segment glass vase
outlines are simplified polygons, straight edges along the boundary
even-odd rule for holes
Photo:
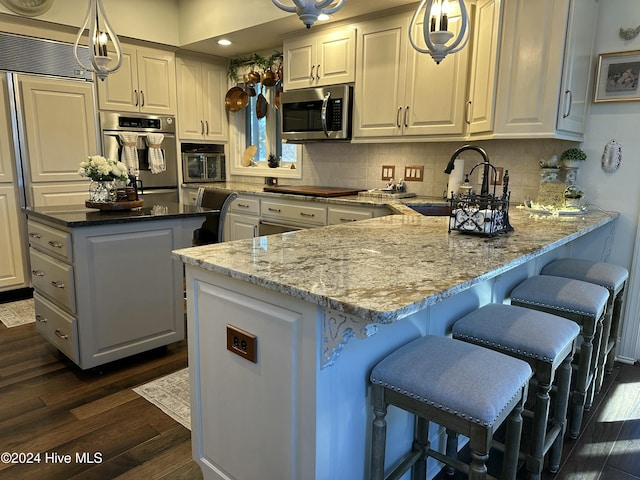
[[[89,189],[89,201],[96,203],[106,203],[115,202],[117,199],[117,189],[114,181],[91,181]]]

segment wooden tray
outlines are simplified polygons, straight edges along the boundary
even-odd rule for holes
[[[102,211],[123,211],[130,210],[136,208],[142,207],[145,201],[140,199],[139,200],[116,202],[92,202],[88,200],[85,201],[85,206],[88,208],[98,209]]]
[[[263,188],[263,191],[268,192],[294,194],[321,197],[333,197],[358,195],[358,192],[364,189],[355,189],[336,187],[308,186],[268,186]]]

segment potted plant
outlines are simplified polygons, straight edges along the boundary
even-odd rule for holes
[[[585,161],[587,157],[586,153],[581,149],[577,147],[573,147],[564,151],[561,155],[560,159],[565,167],[576,168],[580,166],[580,162]]]
[[[580,188],[575,185],[570,185],[566,187],[564,192],[565,204],[566,207],[573,207],[575,208],[580,207],[581,201],[584,194]]]

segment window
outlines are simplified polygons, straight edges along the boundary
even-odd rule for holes
[[[283,143],[281,137],[281,117],[280,112],[274,105],[275,88],[261,88],[261,84],[255,84],[255,90],[259,94],[249,97],[248,107],[235,114],[240,117],[236,123],[237,135],[236,143],[240,158],[232,164],[231,173],[236,175],[267,176],[290,178],[302,178],[301,165],[301,147],[298,145]],[[239,163],[245,149],[253,144],[258,148],[253,163],[250,167],[242,167]],[[258,119],[256,107],[261,92],[267,101],[267,115]],[[267,161],[270,154],[274,154],[280,161],[277,169],[269,168]]]

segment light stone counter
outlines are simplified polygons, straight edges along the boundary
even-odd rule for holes
[[[263,287],[374,323],[391,323],[515,267],[590,232],[616,219],[618,214],[598,211],[579,216],[531,215],[513,208],[509,215],[515,231],[492,238],[454,232],[448,233],[448,217],[427,217],[419,215],[393,215],[341,225],[306,230],[285,234],[180,250],[173,254],[185,263]]]

